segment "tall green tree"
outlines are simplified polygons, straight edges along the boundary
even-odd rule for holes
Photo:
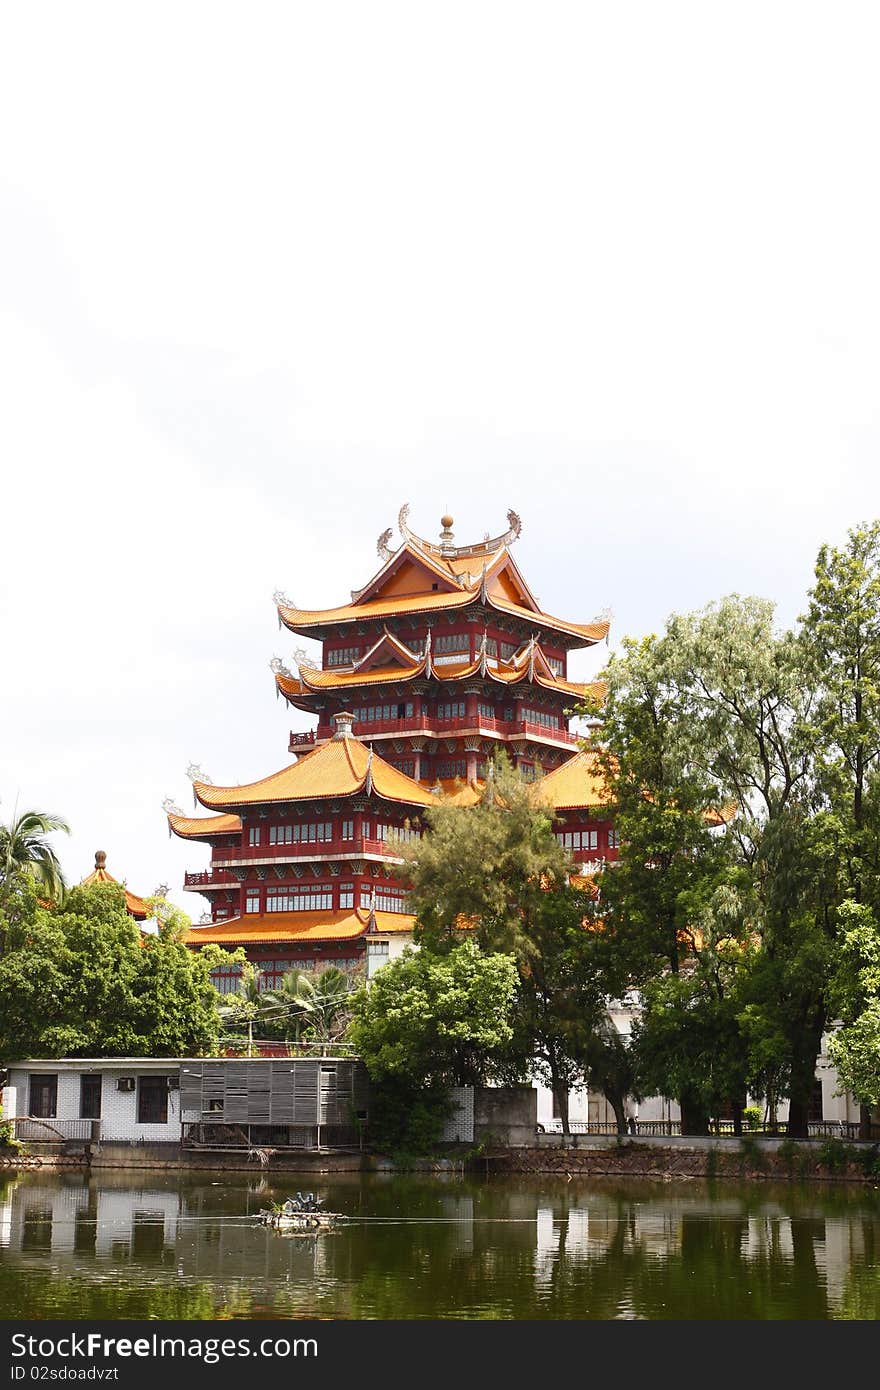
[[[831,985],[832,1008],[839,1022],[829,1041],[829,1051],[841,1081],[865,1108],[880,1105],[880,929],[873,913],[867,905],[848,900],[840,909],[841,946]]]
[[[600,874],[598,908],[606,949],[613,952],[631,984],[644,990],[646,1007],[634,1034],[638,1053],[617,1057],[617,1062],[639,1066],[640,1086],[678,1099],[684,1133],[706,1133],[710,1111],[719,1103],[716,1087],[702,1085],[704,1058],[720,1043],[741,1062],[743,1046],[732,1024],[731,971],[723,968],[725,944],[748,933],[741,884],[737,885],[731,843],[719,816],[720,790],[708,759],[695,756],[690,704],[689,650],[674,631],[624,643],[622,654],[609,663],[600,756],[620,845],[618,859]],[[743,1088],[741,1077],[733,1066],[725,1070],[731,1089],[726,1098],[736,1103]],[[615,1107],[619,1125],[624,1112],[618,1087]],[[599,1049],[599,1060],[616,1061],[607,1049]]]
[[[590,930],[591,896],[568,886],[573,864],[554,836],[552,810],[544,807],[534,784],[525,783],[503,758],[494,765],[480,804],[468,808],[444,802],[426,812],[430,830],[421,840],[399,845],[416,917],[416,939],[435,953],[448,949],[468,928],[483,951],[508,953],[515,962],[518,978],[515,1044],[510,1059],[511,1075],[537,1075],[550,1084],[565,1133],[569,1132],[568,1099],[570,1088],[584,1079],[587,1042],[623,978],[617,960],[602,949],[596,933]]]
[[[70,834],[69,826],[62,818],[48,813],[30,810],[13,817],[9,825],[0,825],[0,884],[23,873],[29,876],[37,886],[40,896],[53,902],[60,901],[66,888],[64,876],[56,852],[47,837],[58,832]]]
[[[868,901],[876,912],[880,904],[880,838],[878,834],[878,773],[880,769],[880,521],[850,530],[845,546],[836,549],[823,544],[818,556],[808,610],[804,618],[804,639],[810,651],[819,681],[820,696],[816,713],[819,748],[819,780],[829,808],[839,818],[847,838],[845,858],[849,894],[857,902]]]

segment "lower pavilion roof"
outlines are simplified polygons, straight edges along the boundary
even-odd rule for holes
[[[291,765],[254,783],[241,786],[221,787],[198,781],[193,782],[195,796],[206,808],[219,810],[225,807],[242,807],[346,797],[361,792],[374,793],[381,799],[406,805],[425,807],[436,804],[436,798],[420,784],[392,766],[357,739],[337,736],[303,756]]]
[[[136,920],[141,921],[146,920],[149,916],[148,906],[144,899],[130,892],[124,884],[120,884],[105,868],[106,854],[102,851],[97,851],[95,857],[95,869],[81,881],[82,886],[109,885],[120,886],[124,889],[127,912]]]
[[[284,942],[296,945],[302,942],[314,943],[350,940],[365,936],[371,929],[381,934],[412,932],[415,919],[413,915],[353,909],[355,910],[251,914],[190,928],[184,938],[186,944],[195,947],[212,944],[231,947],[247,944]]]

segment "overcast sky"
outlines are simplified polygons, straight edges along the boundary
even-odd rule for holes
[[[206,903],[180,890],[184,869],[205,867],[206,850],[167,839],[162,797],[193,805],[185,766],[195,760],[219,784],[253,780],[286,764],[288,730],[309,721],[276,701],[268,662],[299,640],[278,632],[271,594],[281,586],[303,607],[341,603],[376,570],[376,540],[408,500],[414,529],[434,539],[448,507],[460,542],[503,530],[511,506],[524,518],[516,559],[547,610],[583,622],[610,606],[613,642],[732,591],[772,597],[785,624],[800,612],[819,544],[878,514],[880,262],[878,7],[874,4],[499,3],[96,4],[3,4],[0,48],[0,819],[32,806],[67,816],[74,834],[58,843],[69,879],[84,876],[100,846],[112,872],[142,894],[164,881],[196,917]],[[586,679],[600,669],[605,647],[575,657],[573,674]]]

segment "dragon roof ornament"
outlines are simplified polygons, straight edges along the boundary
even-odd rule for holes
[[[444,539],[441,545],[431,543],[416,535],[407,524],[410,507],[408,503],[401,507],[398,517],[398,529],[405,542],[431,555],[446,558],[464,558],[475,555],[494,553],[502,548],[510,545],[519,538],[522,528],[521,517],[513,510],[508,511],[507,516],[509,527],[506,532],[493,538],[486,535],[483,540],[469,545],[453,546],[445,537],[451,537],[451,517],[443,517]],[[387,531],[380,540],[387,542]]]

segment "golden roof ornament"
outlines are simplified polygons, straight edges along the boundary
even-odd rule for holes
[[[404,542],[427,553],[444,558],[465,558],[473,555],[494,553],[518,539],[522,529],[521,517],[511,509],[507,514],[508,530],[502,534],[493,538],[486,533],[483,540],[470,545],[456,546],[452,543],[454,538],[451,530],[454,520],[448,512],[441,519],[442,530],[439,545],[427,541],[417,535],[408,525],[410,506],[407,502],[401,507],[398,517],[398,528]]]

